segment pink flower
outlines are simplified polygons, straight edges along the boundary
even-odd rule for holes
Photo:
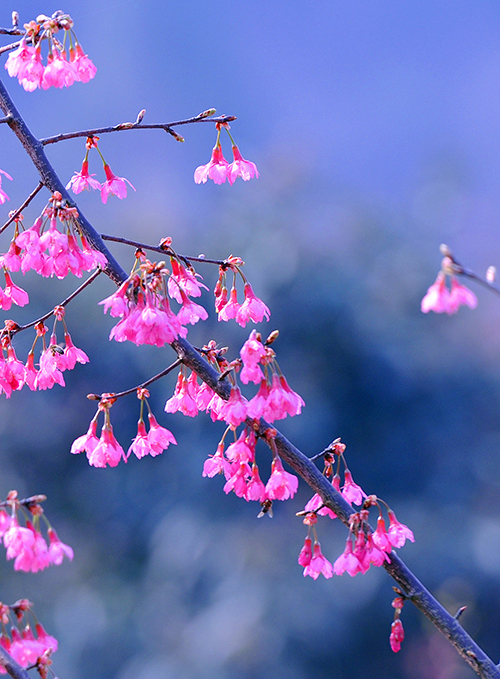
[[[263,502],[266,498],[266,494],[265,487],[260,477],[258,468],[255,462],[252,465],[251,473],[251,477],[247,484],[246,491],[244,496],[247,501],[256,501]]]
[[[244,497],[247,491],[247,480],[251,475],[251,471],[249,465],[246,463],[240,462],[242,463],[236,464],[232,467],[232,474],[225,483],[223,490],[227,494],[232,490],[234,491],[237,497]]]
[[[168,448],[170,444],[177,445],[177,441],[171,432],[167,429],[159,425],[152,413],[149,413],[148,417],[149,421],[150,429],[148,433],[148,439],[151,447],[150,454],[151,456],[155,456]]]
[[[217,449],[216,454],[208,457],[204,464],[202,476],[212,478],[217,474],[224,473],[227,480],[232,474],[231,466],[224,456],[224,444],[219,442]]]
[[[135,189],[128,179],[114,175],[109,165],[105,162],[104,169],[107,181],[102,185],[101,194],[102,202],[106,203],[108,199],[109,195],[114,195],[121,199],[127,198],[127,190],[126,183],[128,183],[135,192]]]
[[[111,424],[105,423],[102,429],[100,439],[97,445],[93,450],[88,457],[90,466],[104,468],[108,463],[111,468],[117,466],[121,459],[126,460],[125,454],[122,448],[114,436]]]
[[[74,68],[75,74],[75,80],[86,83],[95,76],[97,69],[91,60],[83,51],[80,45],[76,43],[74,48],[70,48],[70,62]]]
[[[353,551],[351,535],[349,535],[346,542],[346,547],[343,553],[338,557],[333,566],[333,570],[335,574],[340,575],[347,571],[353,578],[357,573],[361,571],[361,566],[357,557],[353,553]]]
[[[305,406],[304,402],[300,396],[290,388],[284,377],[274,374],[272,380],[272,384],[262,415],[268,421],[273,422],[278,419],[285,419],[287,415],[294,416],[300,414],[302,406]]]
[[[360,486],[353,481],[352,474],[347,468],[344,473],[344,477],[345,481],[341,492],[343,496],[349,503],[359,505],[363,503],[363,498],[367,497],[365,492],[361,488]]]
[[[58,360],[59,354],[50,345],[41,354],[39,363],[40,369],[36,377],[35,385],[37,390],[43,390],[50,389],[57,383],[64,387],[65,383],[64,378],[58,364]]]
[[[51,53],[48,57],[48,63],[44,70],[41,86],[44,90],[52,86],[60,88],[70,86],[74,83],[76,74],[74,66],[67,61],[64,53],[62,53],[54,46]]]
[[[28,46],[26,42],[26,36],[23,36],[17,49],[9,54],[8,58],[5,64],[5,70],[6,68],[10,77],[22,77],[22,72],[35,50],[32,46]]]
[[[240,355],[243,363],[243,368],[240,375],[241,381],[247,385],[249,381],[259,385],[263,377],[262,371],[258,364],[266,355],[266,350],[264,346],[260,341],[256,339],[256,330],[252,330],[249,338],[244,344],[240,351]]]
[[[254,177],[258,178],[259,174],[256,166],[253,162],[243,159],[237,146],[233,144],[232,148],[234,160],[227,169],[227,177],[230,184],[232,185],[235,181],[237,177],[241,176],[244,181],[247,181]]]
[[[221,418],[229,425],[234,428],[235,428],[245,420],[247,416],[247,408],[248,402],[241,394],[240,390],[236,387],[232,387],[229,399],[227,401],[220,414]]]
[[[392,510],[388,510],[388,513],[390,521],[390,525],[388,531],[388,536],[391,543],[395,548],[403,547],[407,539],[414,543],[414,536],[412,531],[405,525],[399,522]]]
[[[190,300],[185,292],[181,289],[182,306],[177,315],[178,320],[182,325],[186,325],[188,323],[194,325],[200,320],[206,320],[208,317],[208,313],[202,306],[197,304]]]
[[[93,178],[95,175],[90,175],[88,171],[88,160],[84,158],[81,171],[75,173],[66,186],[66,189],[70,189],[77,195],[85,189],[94,189],[100,191],[102,187],[101,183]]]
[[[321,551],[321,547],[319,542],[314,542],[313,555],[311,560],[309,563],[304,569],[303,575],[312,577],[315,581],[319,576],[322,573],[326,579],[333,577],[333,567],[330,561],[325,558]]]
[[[35,538],[33,531],[28,528],[20,527],[18,523],[17,518],[13,517],[9,528],[5,533],[3,537],[4,545],[7,551],[6,558],[9,560],[13,558],[17,558],[19,555],[27,553],[33,557],[33,549]]]
[[[387,532],[384,519],[382,515],[379,515],[377,522],[377,527],[376,531],[372,534],[373,541],[378,548],[383,551],[389,553],[392,551],[392,545]]]
[[[133,451],[138,459],[140,459],[151,452],[151,446],[146,430],[145,424],[143,420],[139,420],[138,425],[138,432],[127,452],[126,457],[128,458]]]
[[[6,287],[4,291],[5,299],[2,305],[3,309],[10,309],[11,303],[13,302],[21,308],[29,303],[29,297],[27,292],[13,283],[9,274],[6,270],[4,273],[6,282]],[[6,307],[6,300],[10,301]]]
[[[437,313],[452,313],[450,310],[450,294],[445,284],[445,274],[440,271],[434,284],[430,286],[421,303],[421,310],[423,313],[427,313],[431,310]]]
[[[268,307],[258,298],[255,295],[250,284],[246,282],[244,289],[245,300],[237,312],[235,317],[237,322],[241,327],[245,327],[247,322],[251,320],[257,324],[262,321],[265,316],[267,322],[269,321],[270,311]]]
[[[62,369],[66,369],[73,370],[77,362],[81,364],[85,364],[90,361],[84,351],[76,347],[73,343],[70,335],[66,330],[65,335],[65,345],[64,354],[59,359],[59,367]]]
[[[198,413],[198,408],[194,399],[190,392],[188,380],[185,377],[180,371],[177,381],[173,396],[169,399],[167,401],[164,408],[166,413],[172,413],[180,411],[185,415],[191,417],[195,417]]]
[[[97,417],[94,417],[90,424],[89,428],[86,434],[79,437],[72,444],[70,452],[73,454],[77,454],[86,451],[88,458],[91,455],[99,443],[99,440],[96,435],[97,429]]]
[[[55,565],[60,565],[66,556],[72,562],[74,555],[74,553],[72,548],[61,541],[58,537],[56,531],[52,528],[48,528],[48,534],[50,543],[49,548],[49,555],[51,563]]]
[[[323,506],[323,501],[321,497],[316,493],[307,503],[304,508],[304,511],[311,512],[315,512],[319,515],[328,516],[334,520],[337,516],[332,510],[327,507]]]
[[[402,641],[404,640],[404,631],[402,623],[400,619],[398,618],[391,624],[390,644],[392,651],[396,653],[400,650]]]
[[[0,204],[4,204],[6,201],[10,200],[6,193],[0,188],[0,200]],[[9,180],[13,180],[11,176],[6,172],[2,170],[0,170],[0,186],[1,188],[1,176],[2,174],[8,178]]]
[[[286,500],[293,497],[298,488],[298,478],[295,476],[285,471],[280,458],[276,457],[272,463],[272,473],[266,485],[266,494],[268,499],[275,500]]]
[[[248,417],[254,419],[258,419],[263,416],[263,414],[267,401],[269,397],[270,389],[266,379],[263,379],[256,395],[248,402],[247,413]]]
[[[309,565],[312,559],[312,542],[310,537],[306,536],[304,543],[298,558],[298,562],[300,566],[306,567]]]
[[[41,88],[45,69],[42,63],[41,56],[41,48],[37,46],[32,53],[30,58],[26,63],[24,68],[18,75],[19,82],[26,91],[31,92],[38,88]]]
[[[200,166],[195,170],[194,179],[196,184],[205,183],[209,177],[211,179],[217,184],[223,184],[226,180],[229,166],[228,162],[224,159],[220,144],[217,144],[213,149],[211,159],[207,165]]]
[[[253,439],[247,436],[245,431],[243,430],[236,442],[229,445],[226,451],[226,456],[228,460],[233,463],[238,462],[253,462],[255,455],[255,437],[253,434]]]
[[[228,321],[229,320],[235,318],[237,314],[240,309],[240,305],[237,299],[237,291],[234,285],[232,289],[231,289],[229,301],[222,305],[217,306],[218,316],[218,320]],[[221,295],[218,299],[220,303],[222,296]]]
[[[182,289],[189,297],[197,297],[201,296],[201,288],[208,290],[207,286],[196,279],[202,277],[198,274],[190,271],[180,264],[177,259],[171,258],[172,271],[167,284],[168,294],[180,304],[182,303]]]
[[[449,299],[449,313],[456,313],[461,305],[465,305],[472,309],[476,308],[478,301],[476,295],[468,288],[462,285],[452,276],[451,283],[451,291]]]

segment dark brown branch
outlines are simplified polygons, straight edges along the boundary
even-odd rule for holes
[[[39,141],[43,145],[47,145],[74,138],[85,137],[85,138],[119,131],[145,129],[162,129],[172,134],[172,127],[188,124],[201,122],[222,123],[227,123],[235,120],[236,116],[200,117],[196,116],[191,118],[167,123],[149,124],[137,123],[124,123],[114,126],[110,126],[68,133],[63,133],[51,137],[43,138]]]
[[[170,251],[160,245],[154,246],[128,239],[104,234],[101,234],[101,238],[106,241],[110,241],[129,245],[139,249],[143,249],[157,252],[170,257]],[[176,253],[179,258],[186,261],[214,264],[220,266],[225,266],[225,260],[219,260],[209,259],[202,257],[196,257],[180,255]]]
[[[20,207],[15,211],[11,215],[7,221],[0,229],[0,234],[13,222],[30,203],[44,186],[43,182],[40,181],[38,185],[29,195]]]

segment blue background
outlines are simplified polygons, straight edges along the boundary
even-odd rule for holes
[[[255,291],[272,309],[269,331],[279,327],[278,360],[290,383],[307,401],[302,417],[284,421],[280,427],[307,455],[320,451],[337,435],[347,443],[347,458],[357,483],[384,498],[414,531],[417,540],[400,555],[451,612],[467,604],[462,624],[495,660],[499,659],[500,489],[499,303],[494,295],[471,284],[480,299],[476,312],[464,308],[454,317],[420,314],[420,301],[440,267],[439,243],[447,242],[459,260],[481,273],[499,261],[500,183],[500,5],[484,0],[316,3],[244,1],[222,5],[204,2],[68,2],[61,8],[72,15],[79,40],[98,68],[95,80],[66,89],[26,93],[5,74],[11,94],[35,134],[41,137],[66,131],[131,121],[145,107],[147,123],[186,118],[210,107],[239,117],[231,128],[244,156],[257,163],[262,177],[247,183],[194,185],[193,170],[209,160],[216,133],[207,123],[182,129],[184,145],[162,132],[125,132],[101,137],[100,147],[115,173],[128,178],[138,190],[103,207],[98,194],[83,194],[78,205],[99,231],[154,243],[168,235],[179,252],[210,257],[242,256]],[[61,678],[171,679],[344,678],[464,679],[475,676],[444,639],[408,604],[402,613],[407,637],[398,656],[389,650],[392,581],[378,568],[356,578],[304,579],[296,561],[306,530],[294,514],[311,495],[302,485],[296,499],[276,507],[274,520],[256,520],[256,506],[222,493],[222,480],[201,479],[202,461],[215,450],[223,426],[161,412],[176,382],[173,376],[151,388],[153,411],[180,441],[157,459],[134,460],[111,471],[89,468],[84,458],[69,455],[70,443],[86,430],[95,408],[84,398],[88,392],[117,391],[141,382],[173,360],[172,350],[108,343],[111,321],[96,303],[114,290],[110,281],[100,281],[69,307],[66,318],[75,343],[88,353],[92,363],[67,374],[67,388],[34,394],[24,391],[1,403],[1,495],[16,487],[22,495],[47,492],[46,510],[61,538],[75,547],[75,562],[34,575],[13,573],[11,563],[2,565],[2,601],[31,597],[42,622],[61,641],[54,668]],[[16,208],[37,183],[37,175],[6,125],[1,133],[0,166],[15,178],[2,184],[12,200],[2,210]],[[22,323],[48,310],[76,286],[76,280],[43,280],[29,274],[14,279],[30,291],[31,306],[4,314]],[[188,335],[195,345],[214,337],[235,357],[248,331],[212,320]],[[85,151],[82,139],[47,148],[51,160],[65,182],[79,168]],[[131,396],[112,408],[114,430],[125,449],[135,434],[139,403]],[[332,562],[344,548],[345,528],[325,520],[318,527],[323,549]],[[17,7],[23,22],[58,9],[26,0]],[[15,338],[18,355],[24,359],[33,338],[28,332]],[[125,268],[132,267],[132,250],[120,245],[112,248]],[[47,200],[40,196],[24,217],[30,224]],[[217,274],[208,267],[199,270],[212,288]],[[9,26],[12,6],[0,11],[0,25]],[[103,179],[97,155],[89,167]],[[209,293],[202,300],[211,309]]]

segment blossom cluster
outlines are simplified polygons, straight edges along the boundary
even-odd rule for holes
[[[73,44],[72,19],[67,15],[57,12],[52,18],[40,16],[38,20],[25,25],[26,33],[22,38],[17,49],[9,54],[5,67],[11,77],[17,77],[19,82],[26,91],[33,91],[38,88],[45,89],[52,87],[62,88],[71,86],[75,82],[87,82],[95,76],[97,70],[76,39]],[[46,66],[42,62],[41,46],[44,40],[48,42],[49,51]],[[63,44],[54,36],[60,29],[64,29],[64,39]],[[69,43],[68,53],[63,45]]]
[[[451,281],[451,290],[446,285],[446,278],[448,274],[444,271],[440,271],[436,279],[435,283],[430,286],[421,303],[421,311],[425,313],[429,312],[453,314],[457,312],[460,306],[467,306],[473,310],[477,305],[477,297],[470,289],[459,283],[454,275],[450,275]]]
[[[6,321],[5,334],[1,342],[2,351],[0,353],[0,393],[4,393],[9,399],[13,391],[19,391],[26,385],[33,391],[51,389],[56,383],[64,387],[65,383],[63,374],[65,370],[75,369],[76,363],[84,364],[90,361],[85,352],[75,346],[66,326],[64,332],[64,349],[58,342],[56,332],[56,324],[58,320],[63,320],[64,307],[57,307],[54,311],[56,319],[48,345],[45,338],[48,328],[42,323],[37,324],[35,343],[28,354],[26,364],[22,363],[17,357],[10,338],[10,332],[16,328],[16,324],[11,321]],[[38,364],[35,364],[35,347],[37,340],[42,337],[43,347]]]
[[[408,527],[398,521],[393,511],[388,507],[388,513],[390,524],[388,530],[380,508],[383,502],[374,496],[367,496],[360,486],[354,482],[350,471],[346,466],[344,457],[345,445],[338,439],[331,444],[331,452],[325,455],[325,476],[330,477],[332,485],[350,504],[363,505],[361,510],[352,514],[350,518],[349,533],[344,551],[333,564],[322,554],[315,527],[318,515],[328,516],[333,519],[337,516],[329,507],[325,506],[320,496],[316,493],[299,514],[304,516],[304,523],[309,526],[304,545],[299,555],[298,561],[304,568],[304,575],[317,579],[321,573],[327,578],[347,572],[353,577],[358,573],[365,573],[371,565],[380,566],[389,561],[388,555],[393,549],[402,547],[407,539],[414,541],[413,533]],[[370,506],[377,506],[379,510],[376,530],[372,532],[368,522]],[[339,471],[341,459],[344,463],[344,483],[342,486]],[[314,535],[314,546],[311,537],[311,529]],[[335,456],[338,461],[334,471]]]
[[[107,265],[106,257],[100,252],[91,248],[85,236],[79,232],[76,220],[78,216],[77,209],[64,206],[60,192],[54,192],[48,205],[30,228],[23,229],[21,215],[15,221],[16,226],[14,235],[7,252],[0,255],[0,265],[10,272],[20,271],[24,274],[31,269],[41,276],[63,278],[71,273],[80,278],[84,271],[90,271],[99,266],[103,268]],[[58,228],[58,222],[62,227],[62,233]]]
[[[147,389],[138,388],[137,395],[141,402],[141,409],[137,435],[133,440],[126,454],[114,435],[109,413],[111,407],[116,400],[114,394],[106,394],[100,399],[97,413],[92,420],[87,433],[77,438],[73,443],[71,449],[72,454],[85,452],[90,465],[103,468],[107,466],[116,467],[122,459],[126,462],[132,452],[139,459],[147,455],[154,457],[158,455],[168,448],[170,444],[177,444],[175,438],[171,432],[159,424],[150,409],[147,399],[148,393]],[[104,412],[104,424],[99,438],[97,435],[97,422],[100,412]],[[149,431],[147,431],[143,416],[143,408],[145,402],[148,408]]]
[[[65,557],[72,561],[73,557],[73,549],[60,540],[56,532],[47,521],[40,503],[44,500],[46,496],[34,496],[23,501],[17,500],[17,491],[10,491],[0,510],[0,535],[7,551],[6,556],[7,560],[14,559],[14,569],[29,572],[37,572],[43,570],[50,565],[60,565]],[[49,544],[40,532],[40,517],[44,518],[48,526],[47,532]],[[25,526],[19,525],[19,517],[22,509],[26,519]],[[3,507],[10,507],[11,513],[7,513]],[[32,518],[26,518],[27,514]]]
[[[221,266],[218,280],[215,289],[215,308],[218,314],[218,321],[228,321],[234,318],[241,327],[245,327],[250,320],[256,323],[262,322],[265,317],[268,322],[270,315],[270,310],[254,293],[252,287],[244,277],[244,301],[241,305],[238,301],[238,295],[235,280],[236,276],[235,274],[232,287],[228,298],[228,290],[225,284],[226,280],[226,269]],[[239,267],[240,260],[234,256],[225,261],[231,262],[233,270],[243,276]]]
[[[58,650],[58,642],[53,636],[48,634],[43,627],[36,619],[31,611],[32,603],[26,599],[22,599],[9,606],[0,602],[0,621],[2,625],[2,631],[0,635],[0,646],[8,652],[22,668],[36,667],[42,679],[46,679],[48,674],[47,670],[51,663],[50,655]],[[28,618],[29,613],[33,617],[34,632]],[[0,674],[7,674],[7,670],[0,665]],[[6,626],[11,623],[10,632]]]
[[[230,163],[224,158],[219,139],[212,151],[211,158],[208,164],[197,167],[194,173],[194,180],[197,184],[206,183],[208,179],[213,180],[215,184],[223,184],[226,180],[232,185],[239,176],[245,181],[260,177],[255,163],[244,159],[241,154],[238,147],[234,144],[232,146],[233,158],[233,162]]]

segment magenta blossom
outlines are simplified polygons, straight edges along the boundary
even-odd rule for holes
[[[135,192],[135,188],[128,179],[116,176],[111,170],[110,166],[106,162],[104,165],[104,169],[107,181],[102,185],[101,194],[102,202],[106,203],[110,195],[114,195],[121,199],[127,198],[127,190],[126,183],[128,183]]]
[[[254,177],[258,178],[259,174],[256,166],[253,162],[243,159],[237,146],[233,144],[232,148],[234,160],[227,168],[227,177],[230,184],[232,185],[235,181],[237,177],[241,177],[245,181],[247,181]]]
[[[196,184],[205,183],[209,177],[211,179],[217,184],[221,184],[225,182],[228,175],[229,164],[224,158],[220,144],[217,144],[213,149],[211,159],[208,164],[196,168],[194,175],[194,179]]]
[[[244,289],[245,300],[235,315],[236,321],[240,326],[245,327],[247,322],[251,320],[256,323],[262,322],[264,316],[268,322],[269,321],[270,311],[263,301],[256,297],[250,284],[246,282]]]
[[[66,186],[66,189],[71,189],[77,195],[85,189],[92,189],[102,191],[102,186],[100,182],[93,178],[96,175],[90,175],[88,171],[88,159],[83,160],[81,171],[75,173]]]
[[[313,555],[309,563],[305,566],[303,574],[304,576],[309,576],[316,580],[322,573],[326,579],[333,577],[333,567],[330,561],[324,557],[321,551],[321,547],[319,542],[314,542]]]
[[[402,623],[400,619],[398,618],[391,624],[390,644],[392,651],[396,653],[400,650],[402,641],[404,640],[404,631]]]

